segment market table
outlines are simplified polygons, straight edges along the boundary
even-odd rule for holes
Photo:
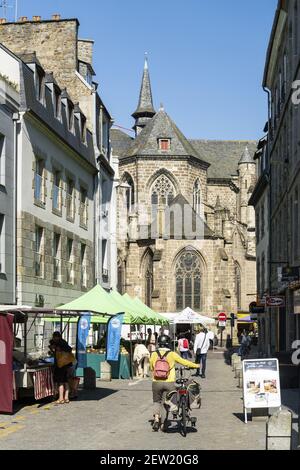
[[[108,361],[111,366],[111,373],[113,379],[130,379],[130,358],[129,354],[120,354],[118,362]],[[91,353],[87,353],[87,367],[90,367],[95,370],[97,379],[101,377],[101,363],[106,362],[105,354]],[[77,368],[76,373],[76,377],[83,377],[84,373],[83,372],[83,368]]]

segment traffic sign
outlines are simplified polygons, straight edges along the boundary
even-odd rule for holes
[[[219,327],[226,327],[226,321],[219,321],[218,324]]]
[[[227,321],[227,317],[226,313],[219,313],[218,318],[219,322],[225,322]]]
[[[266,306],[271,307],[284,307],[285,305],[285,297],[281,296],[268,296],[266,299]]]

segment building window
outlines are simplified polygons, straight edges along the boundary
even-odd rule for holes
[[[41,226],[36,226],[35,229],[35,247],[34,256],[35,276],[43,279],[44,275],[44,239],[43,241],[44,235],[44,230]]]
[[[45,187],[45,163],[43,159],[40,159],[36,157],[34,163],[34,198],[35,202],[45,205],[45,195],[46,194]]]
[[[298,189],[295,190],[294,201],[294,210],[293,225],[293,229],[294,249],[294,259],[297,260],[299,256],[299,196]]]
[[[169,139],[159,139],[159,150],[164,151],[169,151],[171,146],[171,140]]]
[[[241,274],[240,265],[239,267],[238,263],[235,263],[235,290],[237,305],[237,309],[240,310],[241,308]]]
[[[263,252],[261,263],[261,275],[260,280],[261,284],[260,289],[261,287],[261,293],[264,294],[265,292],[265,255]]]
[[[0,134],[0,185],[5,186],[5,139],[4,135]]]
[[[36,69],[36,95],[38,100],[43,104],[44,104],[45,98],[45,75],[43,71],[43,70],[38,67]]]
[[[86,245],[82,243],[81,244],[80,260],[81,272],[81,286],[83,287],[87,287],[87,272],[86,253]]]
[[[80,190],[80,226],[84,228],[86,228],[87,227],[88,215],[87,207],[88,205],[87,190],[85,188],[81,187]]]
[[[264,202],[261,208],[261,238],[262,240],[265,234],[265,217]]]
[[[134,207],[135,201],[135,194],[134,183],[132,178],[129,174],[125,174],[125,175],[123,178],[123,182],[127,185],[126,190],[126,206],[128,211],[129,211]]]
[[[54,233],[53,238],[53,280],[56,281],[60,282],[61,280],[61,235],[57,233]]]
[[[81,135],[81,139],[83,143],[86,143],[86,118],[81,113],[80,118],[80,125]]]
[[[73,103],[68,100],[68,123],[69,131],[73,133],[74,133],[74,108]]]
[[[199,180],[197,180],[194,185],[193,194],[193,208],[197,214],[200,214],[201,208],[201,188]]]
[[[61,212],[62,208],[62,204],[61,183],[61,172],[56,170],[54,170],[53,175],[53,180],[52,199],[53,197],[52,206],[53,210],[58,211],[56,212]]]
[[[175,196],[175,189],[170,179],[164,174],[161,174],[155,181],[152,186],[151,193],[151,200],[152,206],[166,206],[170,205],[173,200]]]
[[[152,303],[153,283],[153,258],[150,252],[148,252],[145,259],[144,264],[145,294],[145,304],[150,307],[151,307]]]
[[[61,95],[60,90],[56,87],[54,85],[54,99],[55,113],[55,117],[59,120],[61,120]]]
[[[66,211],[67,219],[72,222],[74,222],[75,214],[75,199],[74,194],[75,196],[75,189],[74,191],[75,185],[74,180],[68,177],[67,181],[67,185],[66,204]]]
[[[74,283],[74,276],[73,257],[73,243],[74,245],[73,239],[67,238],[67,283],[72,284]]]
[[[201,262],[199,256],[193,250],[186,250],[177,261],[175,270],[176,282],[176,309],[181,310],[187,307],[197,310],[201,310],[201,280],[202,276],[201,269]]]
[[[5,222],[5,218],[4,214],[0,214],[0,273],[4,273],[5,271],[5,256],[6,252],[5,247],[5,225],[4,220]]]

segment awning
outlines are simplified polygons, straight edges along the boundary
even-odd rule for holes
[[[197,313],[190,308],[188,307],[181,312],[179,313],[167,313],[161,314],[166,317],[164,318],[169,318],[170,324],[194,324],[211,325],[215,324],[215,320],[211,317],[207,317]]]

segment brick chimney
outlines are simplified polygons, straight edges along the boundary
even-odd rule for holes
[[[5,24],[7,22],[6,18],[0,18],[0,24]]]
[[[57,21],[59,21],[61,19],[61,15],[59,14],[53,14],[52,16],[52,20]]]
[[[40,22],[41,20],[41,16],[33,16],[33,21],[36,22]]]
[[[19,18],[19,22],[24,22],[28,21],[28,17],[24,16],[22,16]]]

